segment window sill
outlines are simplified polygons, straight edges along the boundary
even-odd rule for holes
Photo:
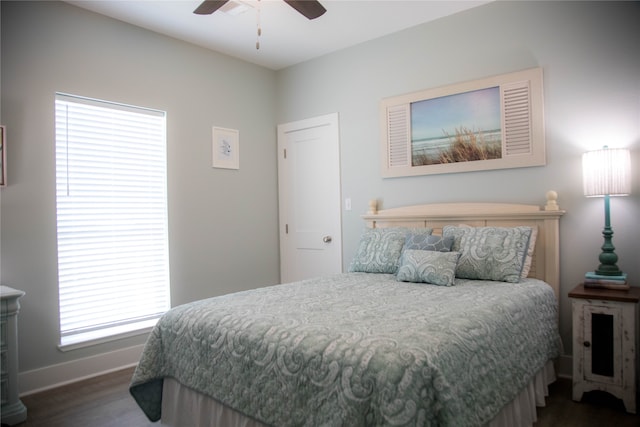
[[[152,319],[141,322],[88,332],[61,338],[61,344],[57,347],[60,351],[64,352],[96,345],[108,342],[116,341],[122,339],[149,333],[159,319]]]

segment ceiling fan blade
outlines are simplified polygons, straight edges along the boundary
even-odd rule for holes
[[[195,14],[206,15],[211,14],[217,10],[230,0],[204,0],[194,11]]]
[[[325,13],[326,9],[319,2],[315,0],[283,0],[293,8],[306,17],[311,20],[317,18]]]

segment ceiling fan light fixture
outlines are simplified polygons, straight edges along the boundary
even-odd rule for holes
[[[236,16],[246,12],[252,8],[252,6],[246,3],[232,0],[230,0],[222,6],[219,10],[224,13],[231,16]]]
[[[204,0],[194,11],[195,14],[204,15],[208,15],[220,10],[230,15],[236,15],[254,7],[246,1],[238,0]],[[310,20],[318,18],[327,11],[318,0],[282,0],[305,17]],[[237,10],[239,8],[242,10]]]

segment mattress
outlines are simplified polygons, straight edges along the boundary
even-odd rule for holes
[[[198,301],[174,308],[162,317],[152,332],[131,382],[130,391],[152,422],[161,418],[163,379],[169,378],[246,416],[267,425],[287,426],[322,425],[413,425],[474,426],[486,424],[497,416],[503,407],[514,400],[550,360],[560,356],[561,344],[557,327],[557,301],[551,287],[536,278],[513,283],[457,279],[451,287],[397,281],[392,274],[347,273],[333,276],[274,286]]]

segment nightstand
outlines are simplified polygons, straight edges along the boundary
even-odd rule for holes
[[[572,301],[573,343],[573,401],[581,401],[584,392],[595,390],[605,391],[622,400],[628,413],[636,413],[636,403],[638,355],[638,303],[640,299],[640,288],[632,287],[628,291],[585,288],[581,283],[568,294]]]
[[[18,299],[23,296],[24,292],[4,286],[0,286],[0,380],[0,398],[1,402],[0,417],[2,425],[13,425],[25,421],[27,417],[27,410],[19,398],[17,381],[18,371],[17,328],[17,316],[20,306]]]

